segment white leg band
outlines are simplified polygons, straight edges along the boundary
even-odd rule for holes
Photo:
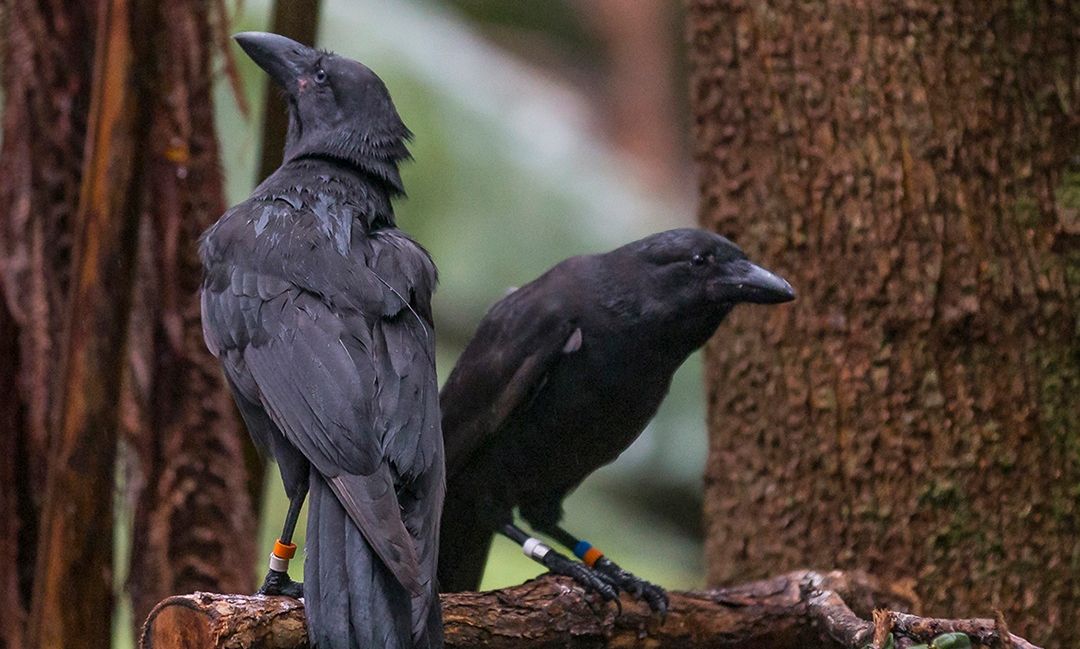
[[[289,559],[285,559],[271,553],[269,559],[269,568],[277,572],[288,573]]]
[[[524,554],[529,557],[538,561],[542,560],[551,549],[551,548],[535,538],[530,537],[523,543],[522,548]]]

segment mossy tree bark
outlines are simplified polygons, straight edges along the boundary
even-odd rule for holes
[[[716,584],[811,564],[863,569],[886,579],[911,579],[934,614],[960,616],[1000,606],[1015,632],[1056,647],[1080,641],[1080,399],[1080,36],[1080,4],[1060,1],[930,2],[692,0],[688,17],[697,162],[701,170],[701,224],[731,237],[791,280],[800,297],[790,309],[739,309],[707,349],[711,450],[706,476],[709,580]]]

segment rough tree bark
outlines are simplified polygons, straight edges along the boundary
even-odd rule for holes
[[[250,442],[232,403],[218,364],[205,349],[200,323],[198,290],[202,273],[196,250],[198,237],[225,209],[214,122],[212,56],[218,33],[229,28],[217,22],[225,14],[217,0],[175,0],[157,4],[162,28],[154,38],[159,53],[146,166],[138,280],[126,391],[131,398],[126,419],[128,490],[134,509],[128,588],[137,625],[165,595],[206,590],[247,593],[254,589],[256,521],[252,500],[252,482],[261,489],[261,472],[243,469]]]
[[[38,519],[44,487],[51,393],[70,271],[71,232],[81,179],[96,17],[92,3],[74,0],[45,4],[31,0],[3,1],[3,141],[0,153],[0,291],[5,304],[4,336],[5,382],[8,409],[2,423],[0,447],[8,472],[3,476],[0,539],[9,568],[0,572],[0,649],[21,649],[24,645],[24,625],[32,589]]]
[[[225,3],[202,0],[163,3],[150,0],[44,3],[8,0],[4,1],[4,135],[0,163],[0,285],[5,303],[0,312],[6,393],[18,395],[0,408],[0,543],[12,569],[0,571],[0,649],[25,648],[31,596],[38,589],[34,628],[39,644],[68,643],[61,636],[85,621],[79,636],[94,645],[107,638],[112,587],[110,573],[116,388],[110,356],[120,348],[130,293],[125,288],[122,257],[134,248],[126,225],[114,260],[106,248],[87,253],[85,269],[103,273],[82,287],[91,293],[71,294],[75,214],[83,184],[82,215],[95,215],[83,225],[92,231],[126,218],[129,208],[142,211],[139,309],[132,366],[124,392],[129,406],[123,424],[130,462],[127,484],[135,509],[130,587],[137,616],[165,595],[198,589],[251,590],[255,517],[242,465],[247,437],[240,427],[217,368],[202,346],[196,293],[200,272],[195,253],[196,236],[224,209],[211,99],[211,48],[224,42]],[[109,51],[111,69],[94,77],[94,56],[103,55],[95,32],[103,9],[117,22],[107,33],[115,40],[126,37],[122,23],[141,15],[132,44],[108,43],[138,51],[122,62]],[[101,367],[80,379],[56,380],[70,348]],[[92,91],[98,102],[120,107],[97,119],[99,132],[91,143],[87,126]],[[48,583],[36,583],[39,526],[46,530]],[[48,467],[59,471],[49,517],[41,517]],[[77,424],[81,405],[89,406],[87,431],[93,430],[92,444]],[[76,564],[88,579],[74,580],[64,572]],[[68,318],[76,326],[66,341],[61,333]],[[78,598],[86,606],[64,606],[82,586]],[[138,189],[124,192],[132,173],[146,180],[129,182]],[[86,249],[111,240],[85,238]],[[63,408],[73,409],[67,419],[54,416]],[[79,542],[64,542],[76,528]],[[89,167],[84,156],[99,156]]]
[[[914,579],[928,609],[954,616],[1000,606],[1018,633],[1060,647],[1080,644],[1080,319],[1080,66],[1080,4],[1062,1],[930,2],[692,0],[688,14],[697,161],[701,169],[701,223],[733,238],[789,278],[800,295],[793,308],[738,311],[707,351],[711,446],[707,475],[708,562],[712,584],[809,564],[865,569],[883,579]]]
[[[907,608],[916,603],[910,591],[884,586],[862,573],[800,571],[758,582],[697,593],[670,593],[672,607],[663,621],[640,602],[625,597],[620,610],[588,598],[570,579],[546,576],[515,587],[490,592],[443,594],[442,601],[446,646],[454,648],[523,649],[657,647],[668,649],[861,649],[875,641],[878,648],[891,631],[897,647],[905,647],[951,632],[965,632],[978,646],[997,647],[1005,637],[1015,649],[1038,649],[1009,631],[998,621],[987,619],[959,620],[930,619],[874,607]],[[231,646],[252,649],[301,649],[308,646],[302,602],[288,598],[199,593],[166,599],[151,612],[139,641],[141,649],[224,649]]]
[[[86,150],[74,227],[73,259],[65,327],[58,350],[61,359],[50,424],[51,430],[31,605],[26,632],[29,647],[74,649],[107,646],[111,638],[113,493],[119,390],[135,253],[143,151],[139,146],[146,141],[149,89],[145,78],[136,74],[140,61],[149,56],[149,42],[138,37],[148,32],[147,0],[104,0],[99,6]]]

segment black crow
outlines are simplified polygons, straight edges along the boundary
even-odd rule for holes
[[[304,596],[312,646],[322,649],[442,647],[442,623],[435,578],[439,520],[445,487],[430,299],[437,279],[435,266],[425,250],[396,227],[390,199],[404,193],[397,163],[408,157],[405,141],[410,137],[381,79],[360,63],[268,33],[240,33],[234,38],[285,92],[290,121],[283,164],[243,202],[229,210],[202,237],[200,251],[205,270],[201,304],[205,341],[220,362],[253,440],[277,460],[291,505],[261,593]],[[290,542],[299,510],[310,489],[305,568],[306,583],[301,586],[287,578],[288,559],[296,549]]]
[[[784,279],[750,262],[735,244],[721,236],[697,229],[677,229],[653,235],[604,254],[569,258],[495,304],[485,316],[441,391],[442,423],[447,455],[448,492],[444,509],[439,568],[440,589],[447,592],[478,588],[493,533],[500,532],[521,544],[525,553],[557,573],[568,575],[612,600],[623,590],[646,600],[655,611],[666,612],[667,600],[663,590],[628,573],[587,543],[560,527],[562,500],[594,470],[612,461],[636,439],[657,410],[679,365],[708,339],[736,303],[778,303],[794,299],[793,289]],[[514,507],[532,528],[572,550],[586,565],[559,554],[512,523]]]

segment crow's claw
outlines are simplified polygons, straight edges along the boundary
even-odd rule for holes
[[[653,612],[658,613],[663,621],[666,617],[669,606],[669,601],[665,590],[626,571],[610,560],[605,557],[601,557],[593,564],[593,570],[618,589],[627,592],[637,599],[645,601]]]
[[[299,599],[303,597],[303,583],[291,580],[286,572],[282,572],[270,569],[267,574],[262,585],[257,592],[257,594],[270,596],[281,595]]]
[[[572,578],[588,591],[596,592],[606,601],[615,603],[621,615],[621,605],[617,589],[610,583],[584,565],[556,552],[552,551],[543,557],[542,563],[553,573]]]

